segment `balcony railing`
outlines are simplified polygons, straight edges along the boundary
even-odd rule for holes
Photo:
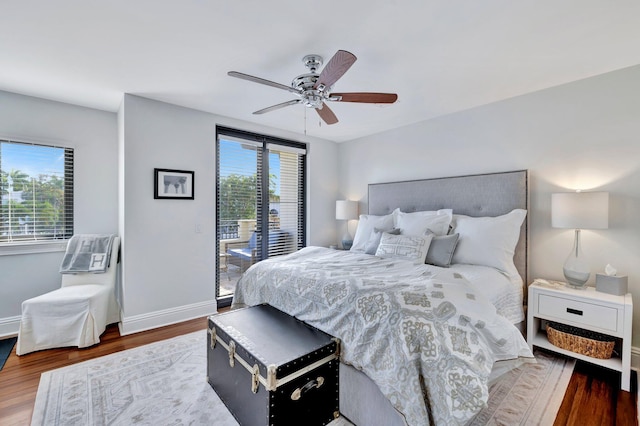
[[[239,225],[237,220],[221,220],[219,230],[221,240],[232,239],[239,239]]]

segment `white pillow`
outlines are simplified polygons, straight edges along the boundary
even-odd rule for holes
[[[354,238],[353,244],[350,250],[358,252],[364,252],[368,242],[375,228],[389,230],[394,228],[395,215],[400,210],[396,209],[392,213],[383,216],[367,215],[363,214],[359,216],[359,221]]]
[[[482,265],[496,268],[511,277],[519,276],[513,261],[515,249],[519,239],[521,226],[527,214],[526,210],[516,209],[507,214],[495,217],[471,217],[463,215],[454,215],[453,222],[453,232],[459,233],[459,240],[453,256],[452,263]]]
[[[425,235],[428,229],[434,234],[438,236],[446,235],[448,233],[450,224],[452,219],[452,209],[442,209],[437,211],[423,211],[408,213],[398,211],[396,217],[396,223],[395,227],[400,229],[403,235]]]
[[[416,236],[404,235],[393,235],[386,232],[382,234],[381,240],[376,252],[376,256],[386,258],[401,258],[412,261],[416,264],[424,264],[425,260],[433,235]]]

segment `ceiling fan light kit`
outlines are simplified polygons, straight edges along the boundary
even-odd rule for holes
[[[298,99],[291,100],[256,111],[252,114],[261,114],[289,106],[301,103],[309,108],[314,108],[322,120],[328,124],[335,124],[339,120],[327,105],[326,101],[387,104],[394,103],[397,99],[397,94],[368,92],[332,93],[331,90],[336,81],[341,78],[357,59],[353,54],[344,50],[339,50],[329,61],[318,75],[317,71],[323,63],[323,59],[320,55],[312,54],[304,56],[302,60],[309,71],[294,78],[289,86],[235,71],[227,72],[230,76],[266,85],[288,91],[298,96]]]

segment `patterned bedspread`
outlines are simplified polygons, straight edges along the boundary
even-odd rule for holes
[[[383,259],[369,255],[316,247],[308,247],[290,255],[266,260],[253,265],[238,282],[232,307],[267,303],[343,340],[341,360],[361,370],[370,377],[410,425],[463,425],[485,405],[488,398],[488,377],[495,361],[533,356],[520,332],[505,318],[497,314],[493,305],[458,273],[425,265],[416,266],[407,261],[396,259]]]

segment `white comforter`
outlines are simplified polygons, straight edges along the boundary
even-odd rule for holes
[[[488,398],[488,377],[495,361],[533,356],[520,332],[505,318],[497,314],[493,305],[458,272],[422,265],[415,266],[407,261],[396,259],[383,259],[368,255],[334,250],[318,247],[308,247],[290,255],[266,260],[253,265],[238,282],[232,307],[268,303],[342,340],[341,361],[364,371],[405,418],[408,425],[424,425],[434,423],[440,425],[464,424],[485,405]]]

